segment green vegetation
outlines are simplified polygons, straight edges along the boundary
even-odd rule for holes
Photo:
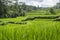
[[[10,24],[4,25],[0,25],[0,40],[60,40],[60,22],[49,20],[45,20],[39,19],[41,20],[36,19],[33,21],[27,21],[27,24],[22,25],[24,24]],[[2,19],[5,21],[6,21],[6,19]],[[14,21],[16,21],[15,19]],[[8,19],[7,20],[8,22]],[[18,20],[18,22],[19,22],[19,21]]]
[[[34,20],[27,20],[27,21],[24,21],[24,22],[27,22],[27,24],[15,24],[16,22],[19,23],[19,22],[23,22],[21,20],[24,20],[25,18],[29,18],[29,16],[26,16],[26,17],[17,17],[17,18],[3,18],[3,19],[2,18],[0,19],[0,40],[60,40],[60,22],[59,21],[55,21],[53,19],[50,19],[48,18],[48,19],[34,19]],[[11,24],[11,23],[7,23],[7,22],[15,22]],[[53,16],[53,15],[48,15],[48,16]],[[4,23],[5,25],[3,25],[1,23]],[[35,16],[32,15],[34,18],[36,15]],[[42,15],[41,16],[42,16]],[[43,15],[44,16],[44,15]],[[46,15],[45,15],[46,16]],[[55,16],[55,15],[54,16]],[[31,17],[32,18],[32,17]]]
[[[53,8],[50,8],[50,13],[52,14],[56,14]]]
[[[24,3],[21,4],[23,5],[19,5],[18,3],[18,0],[14,0],[17,2],[12,4],[12,2],[14,1],[7,0],[3,1],[5,0],[0,0],[0,40],[60,40],[60,9],[52,7],[53,8],[42,8],[33,6],[29,6]],[[9,4],[10,2],[11,4]]]

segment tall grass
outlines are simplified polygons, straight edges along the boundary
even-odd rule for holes
[[[23,25],[17,24],[10,24],[2,26],[0,26],[0,40],[60,40],[60,22],[50,21],[42,21],[44,20],[39,21],[33,20],[35,21],[28,21],[28,24]]]

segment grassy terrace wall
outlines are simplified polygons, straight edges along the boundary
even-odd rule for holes
[[[60,17],[60,16],[56,15],[58,16],[42,16],[32,17],[28,17],[25,19],[21,21],[24,21],[30,20],[39,19],[55,19]]]

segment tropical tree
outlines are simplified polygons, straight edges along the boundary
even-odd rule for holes
[[[7,17],[7,7],[4,2],[3,0],[0,0],[0,17]]]

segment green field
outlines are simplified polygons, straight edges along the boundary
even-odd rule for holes
[[[45,13],[46,11],[45,12],[37,11],[36,12],[34,11],[30,13],[30,12],[27,13],[27,16],[24,17],[17,17],[17,18],[0,18],[0,40],[60,40],[60,22],[59,21],[54,21],[54,19],[50,19],[48,18],[48,19],[34,19],[34,20],[21,21],[27,18],[37,17],[37,16],[56,16],[56,15],[45,15],[45,14],[42,14],[42,13]],[[24,22],[26,22],[26,24],[23,24]],[[20,22],[23,22],[22,24]],[[11,22],[10,24],[9,22]],[[12,23],[12,22],[14,22]],[[40,14],[41,13],[41,14]],[[58,15],[58,14],[57,14]]]
[[[57,0],[54,1],[50,0],[52,1],[46,0],[0,0],[0,40],[60,40],[60,1],[55,1]]]
[[[57,40],[58,39],[59,40],[60,38],[60,26],[59,28],[60,24],[59,26],[60,23],[59,22],[45,21],[29,21],[31,22],[27,22],[29,23],[25,25],[16,24],[12,24],[6,25],[0,27],[1,29],[0,28],[1,33],[0,31],[1,35],[0,33],[1,36],[0,37],[1,39],[0,40]]]

